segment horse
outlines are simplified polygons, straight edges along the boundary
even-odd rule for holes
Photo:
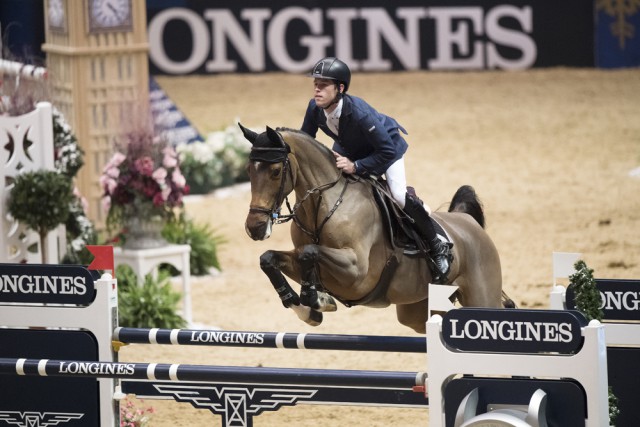
[[[251,189],[250,207],[245,223],[245,231],[255,242],[270,238],[274,225],[293,220],[290,230],[293,249],[288,251],[268,250],[260,256],[260,267],[270,280],[285,307],[292,308],[300,319],[313,326],[322,323],[322,313],[337,310],[336,300],[347,306],[387,307],[394,303],[398,321],[418,333],[425,334],[428,315],[428,285],[432,279],[431,271],[424,257],[407,254],[393,244],[383,223],[381,210],[374,199],[370,180],[342,173],[336,166],[334,155],[330,149],[302,131],[284,128],[268,128],[260,134],[239,124],[244,136],[252,145],[247,166]],[[484,214],[481,204],[472,186],[462,186],[453,197],[448,212],[435,212],[431,215],[451,239],[453,259],[447,283],[459,286],[455,296],[462,306],[498,308],[503,306],[502,278],[500,260],[496,247],[484,229]],[[292,288],[285,275],[302,286],[299,296]],[[293,209],[289,203],[288,195],[294,191],[296,199]],[[289,216],[280,213],[285,200],[290,212]]]

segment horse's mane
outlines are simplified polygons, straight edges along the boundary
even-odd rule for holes
[[[305,144],[310,144],[316,149],[324,156],[333,164],[335,164],[335,159],[332,150],[303,131],[298,129],[294,129],[283,127],[279,127],[275,129],[278,132],[285,132],[293,134],[295,136],[303,139]],[[285,140],[288,144],[290,142]]]

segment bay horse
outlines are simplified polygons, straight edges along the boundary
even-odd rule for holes
[[[246,233],[254,240],[264,240],[270,237],[273,225],[293,219],[290,231],[294,249],[287,251],[269,250],[260,256],[260,266],[271,282],[286,308],[292,308],[303,321],[315,326],[322,322],[322,312],[336,311],[335,299],[347,306],[358,305],[383,308],[395,303],[398,322],[420,333],[425,333],[428,310],[428,285],[433,278],[425,258],[406,255],[402,250],[394,246],[383,223],[381,212],[372,194],[372,185],[369,180],[342,173],[337,167],[331,150],[302,131],[282,128],[272,129],[267,127],[266,132],[259,134],[239,124],[245,137],[252,145],[247,168],[251,186],[250,208],[245,224]],[[453,244],[453,259],[447,283],[459,286],[456,297],[462,306],[501,307],[503,298],[500,260],[496,247],[484,229],[484,216],[482,207],[472,187],[463,185],[453,198],[448,212],[435,212],[431,215],[441,225]],[[301,285],[300,296],[291,287],[284,275]],[[295,192],[296,201],[292,209],[286,196]],[[291,215],[280,215],[281,207],[286,202]]]

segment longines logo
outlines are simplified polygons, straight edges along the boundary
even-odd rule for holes
[[[40,427],[55,426],[82,418],[85,414],[79,413],[38,412],[1,411],[0,412],[0,426],[5,425],[24,427]]]
[[[28,294],[32,293],[39,294],[59,294],[63,295],[80,294],[86,293],[86,282],[84,277],[54,276],[26,275],[4,275],[0,276],[2,284],[0,288],[0,292],[5,293],[19,293]]]
[[[464,308],[448,311],[443,320],[443,338],[448,345],[454,348],[465,351],[487,351],[517,353],[555,352],[570,353],[578,350],[582,342],[581,333],[581,327],[587,322],[578,312],[566,311],[534,310],[520,310],[470,309]]]
[[[228,332],[223,331],[219,332],[215,331],[191,331],[190,341],[192,342],[235,344],[251,344],[260,345],[264,343],[264,333]]]
[[[94,279],[90,271],[80,266],[64,265],[42,265],[0,264],[0,301],[7,302],[52,303],[89,304],[93,296],[92,286]]]
[[[600,292],[601,298],[601,308],[604,314],[605,320],[631,320],[640,321],[640,280],[606,279],[596,279],[596,286]],[[573,288],[569,286],[566,293],[566,303],[568,308],[575,309],[575,293]]]
[[[62,374],[71,374],[84,375],[88,374],[95,375],[133,375],[135,372],[135,365],[132,364],[116,363],[84,362],[59,362],[58,372]]]

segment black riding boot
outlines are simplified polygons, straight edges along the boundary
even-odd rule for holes
[[[429,251],[438,271],[434,275],[433,279],[434,283],[442,283],[446,282],[452,260],[451,249],[451,244],[443,241],[438,238],[428,213],[424,208],[420,201],[407,193],[404,210],[410,218],[414,220],[414,226],[421,237],[429,247]]]

